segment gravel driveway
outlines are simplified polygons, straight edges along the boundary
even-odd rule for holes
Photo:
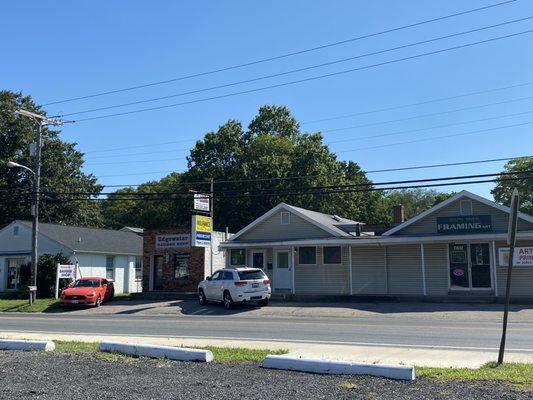
[[[209,364],[176,362],[165,360],[134,359],[130,362],[106,360],[90,355],[10,352],[0,352],[0,399],[85,399],[94,398],[117,399],[262,399],[274,400],[293,399],[471,399],[533,399],[533,392],[521,392],[501,383],[491,382],[443,382],[421,379],[414,382],[403,382],[371,377],[355,377],[318,375],[262,369],[257,363],[246,363],[233,364],[213,362]],[[345,382],[353,383],[355,387],[348,389],[344,387]]]

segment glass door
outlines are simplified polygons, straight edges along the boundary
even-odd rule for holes
[[[479,243],[477,244],[471,244],[470,247],[471,273],[471,288],[491,288],[491,279],[490,256],[489,243]]]
[[[468,244],[449,244],[449,264],[450,268],[449,272],[451,289],[469,288],[469,276],[468,253]]]
[[[14,290],[18,289],[18,285],[20,284],[20,268],[24,263],[25,260],[22,258],[6,258],[7,280],[7,290]]]

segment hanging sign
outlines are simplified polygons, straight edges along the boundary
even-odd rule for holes
[[[454,234],[471,233],[488,232],[492,231],[492,220],[490,215],[473,215],[469,216],[437,217],[437,233],[442,234]]]
[[[211,246],[212,221],[211,217],[199,215],[192,215],[192,234],[193,246],[198,247],[207,247]]]
[[[513,266],[533,266],[533,246],[531,247],[515,247],[514,251],[513,262]],[[499,262],[499,266],[505,267],[509,265],[509,260],[510,248],[498,248]]]
[[[195,193],[194,196],[194,209],[196,210],[208,212],[210,211],[210,199],[208,195]]]
[[[191,235],[187,233],[180,234],[176,234],[156,235],[155,245],[156,249],[167,248],[187,248],[191,246]]]

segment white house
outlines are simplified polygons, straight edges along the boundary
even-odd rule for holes
[[[61,252],[70,258],[72,264],[78,262],[82,276],[92,276],[105,277],[114,281],[116,293],[131,292],[142,292],[142,263],[143,237],[130,229],[121,231],[59,225],[55,224],[39,223],[38,254],[54,254]],[[31,222],[16,220],[0,230],[0,292],[17,290],[19,283],[19,276],[20,266],[31,261],[31,237],[32,229]]]

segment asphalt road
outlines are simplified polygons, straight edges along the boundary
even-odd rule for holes
[[[250,316],[245,314],[208,316],[202,315],[159,315],[155,316],[95,314],[91,315],[55,314],[22,314],[0,313],[0,332],[17,332],[131,336],[260,340],[287,342],[307,342],[327,344],[361,344],[366,345],[422,348],[426,347],[483,350],[498,349],[501,331],[501,324],[497,319],[489,320],[476,320],[458,317],[448,320],[425,318],[394,317],[379,315],[368,316],[363,318],[315,317],[266,317]],[[533,321],[525,320],[511,323],[508,330],[507,350],[512,351],[533,353]]]

